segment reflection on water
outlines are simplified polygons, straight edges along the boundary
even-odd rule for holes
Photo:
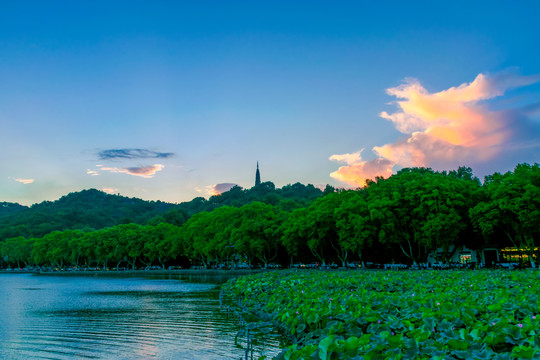
[[[0,274],[0,287],[2,291],[0,298],[0,359],[237,359],[243,358],[244,351],[234,345],[234,339],[240,328],[237,318],[219,310],[218,288],[215,284],[227,279],[185,279],[181,281],[164,277],[156,279],[98,277],[10,275]],[[270,358],[280,352],[280,337],[274,332],[257,341],[254,359],[264,354]]]

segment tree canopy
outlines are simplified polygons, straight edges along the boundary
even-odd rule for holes
[[[197,197],[190,201],[177,204],[173,204],[160,201],[147,201],[140,199],[108,194],[94,189],[85,190],[69,194],[56,201],[47,201],[27,207],[12,203],[0,203],[0,241],[18,236],[29,237],[40,237],[54,231],[60,231],[70,229],[99,229],[127,223],[144,224],[157,224],[164,222],[179,226],[185,223],[191,216],[202,211],[211,211],[222,206],[228,206],[239,207],[257,201],[290,210],[296,208],[306,206],[322,195],[322,191],[312,185],[305,185],[298,183],[278,189],[270,182],[265,182],[251,189],[243,189],[237,186],[220,195],[211,196],[208,200],[202,197]]]
[[[310,185],[293,184],[277,189],[269,181],[246,191],[237,187],[226,193],[209,199],[197,198],[189,202],[176,205],[110,196],[95,190],[69,195],[54,203],[43,203],[1,218],[9,226],[1,228],[4,239],[0,244],[0,251],[4,264],[12,266],[33,265],[59,267],[68,266],[117,267],[182,266],[225,267],[260,265],[264,267],[275,261],[285,266],[297,262],[337,263],[343,267],[349,262],[391,262],[412,263],[425,262],[430,252],[438,250],[441,262],[448,260],[460,245],[477,251],[485,246],[514,246],[534,267],[537,261],[540,232],[540,165],[519,164],[513,172],[489,175],[482,184],[467,167],[448,172],[438,172],[424,168],[403,169],[387,179],[378,178],[357,190],[336,190],[328,186],[324,193]]]

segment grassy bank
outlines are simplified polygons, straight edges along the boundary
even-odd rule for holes
[[[270,272],[235,278],[223,286],[225,292],[236,297],[240,304],[273,320],[297,342],[285,352],[285,359],[520,359],[540,358],[540,273],[536,271],[486,271],[416,271],[412,272],[314,271],[295,271]]]

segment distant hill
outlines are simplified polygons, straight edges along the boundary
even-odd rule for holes
[[[175,204],[159,201],[147,201],[140,199],[108,194],[104,192],[94,189],[85,190],[68,194],[55,201],[46,201],[28,207],[12,203],[0,203],[0,241],[10,238],[21,236],[28,238],[33,237],[40,237],[55,230],[76,229],[99,229],[124,223],[153,224],[165,222],[180,226],[193,215],[201,211],[210,211],[224,205],[239,207],[254,201],[258,201],[277,206],[285,210],[289,210],[307,206],[324,193],[312,185],[305,185],[298,183],[291,185],[287,185],[277,190],[272,182],[265,182],[256,187],[245,190],[237,186],[220,195],[212,196],[208,200],[202,197],[198,197],[188,202]],[[327,187],[327,191],[334,190]]]
[[[28,209],[28,207],[18,204],[19,203],[0,202],[0,218],[1,218],[15,214],[20,211],[27,209]]]
[[[147,201],[140,199],[108,194],[94,189],[71,193],[53,202],[47,201],[28,207],[24,207],[18,204],[9,206],[11,213],[0,217],[0,239],[4,239],[17,236],[32,237],[39,237],[52,231],[70,229],[98,229],[118,224],[131,222],[142,223],[155,216],[173,208],[176,205],[159,201]]]
[[[276,188],[272,182],[264,182],[257,186],[246,190],[236,186],[224,193],[220,195],[213,196],[201,203],[204,198],[197,198],[191,201],[196,201],[200,207],[200,210],[209,211],[224,205],[239,207],[252,202],[257,201],[280,207],[289,210],[310,205],[314,200],[323,194],[321,190],[310,184],[304,185],[300,183],[290,184],[280,188]],[[189,202],[178,205],[189,214],[191,215]],[[330,187],[332,191],[335,190]]]

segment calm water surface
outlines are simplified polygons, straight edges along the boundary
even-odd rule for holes
[[[219,288],[217,284],[225,279],[191,277],[179,280],[177,276],[173,278],[124,278],[73,276],[48,276],[24,274],[0,274],[0,359],[192,359],[244,359],[245,350],[235,344],[235,336],[243,328],[237,317],[219,309]],[[275,333],[268,333],[257,341],[254,358],[264,355],[271,358],[280,352],[280,336]]]

